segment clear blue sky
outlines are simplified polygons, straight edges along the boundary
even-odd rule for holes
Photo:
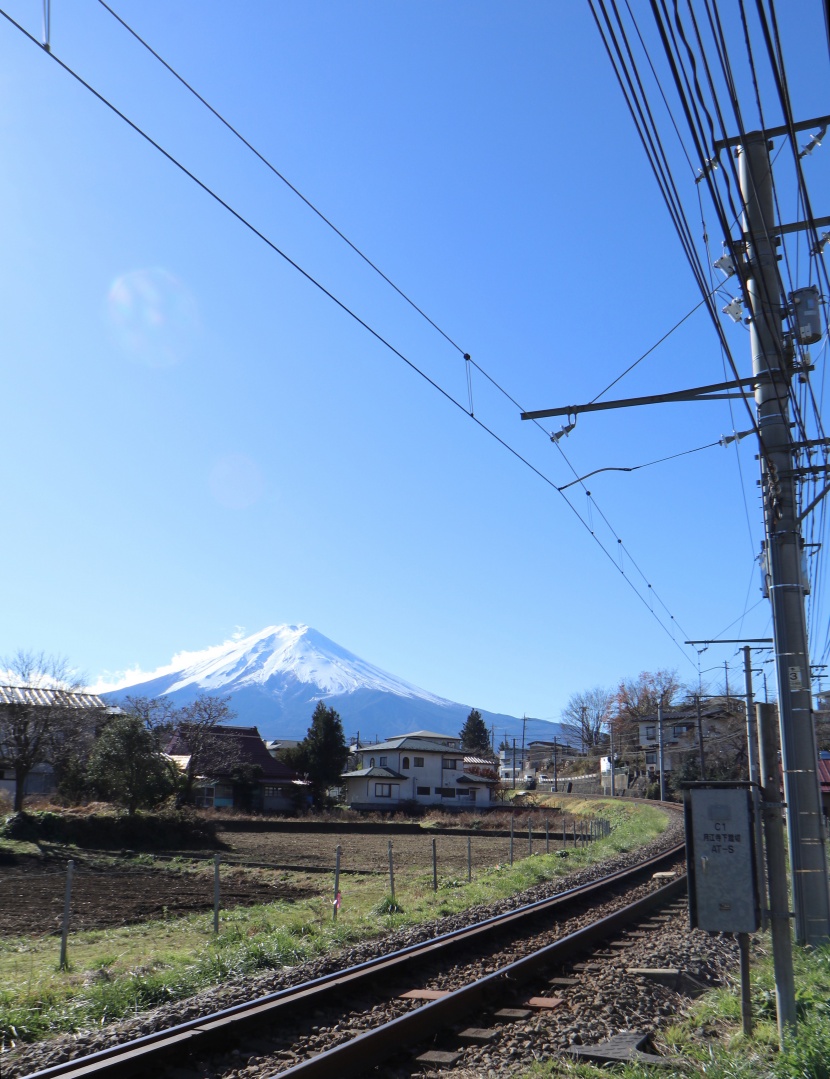
[[[369,661],[442,696],[495,711],[556,718],[571,693],[663,667],[695,680],[697,657],[684,638],[766,636],[772,631],[755,560],[762,534],[755,444],[709,449],[631,473],[605,472],[567,492],[573,506],[383,346],[3,19],[0,23],[0,213],[4,390],[0,443],[4,503],[1,656],[22,647],[63,654],[92,680],[136,666],[146,671],[190,651],[278,622],[306,622]],[[112,0],[112,6],[525,409],[589,401],[701,300],[585,3],[399,2]],[[463,355],[420,318],[185,91],[95,0],[52,2],[51,49],[453,397],[469,406]],[[748,423],[723,404],[668,405],[583,416],[562,446],[578,476],[606,466],[633,466],[706,445]],[[606,396],[627,397],[722,381],[725,369],[713,329],[702,309]],[[827,49],[819,3],[787,3],[796,113],[828,113]],[[474,370],[475,415],[559,486],[575,477],[555,446]],[[0,5],[39,39],[41,4],[7,0]],[[619,572],[619,562],[639,589],[651,582],[665,632]],[[677,147],[667,146],[689,207],[698,193]],[[829,142],[816,155],[816,191],[826,203]],[[726,331],[748,375],[748,334],[730,322]],[[702,668],[733,662],[734,647],[706,652]],[[722,239],[713,217],[707,221],[714,258]]]

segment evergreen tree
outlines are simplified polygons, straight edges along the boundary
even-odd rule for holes
[[[487,755],[491,753],[490,739],[488,730],[479,711],[473,708],[469,714],[460,733],[462,748],[472,754]]]
[[[284,759],[291,767],[307,776],[311,784],[314,800],[318,803],[324,799],[326,788],[339,785],[340,777],[348,757],[348,750],[341,720],[337,711],[329,707],[321,700],[317,704],[305,738],[295,749],[285,753]]]

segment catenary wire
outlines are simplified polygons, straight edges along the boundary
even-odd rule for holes
[[[569,499],[559,491],[555,483],[486,424],[473,414],[460,402],[294,260],[170,153],[51,50],[46,50],[48,56],[81,85],[146,141],[254,235],[377,340],[495,440],[560,495],[634,593],[688,662],[694,663],[682,645],[658,616],[648,602]],[[0,14],[33,44],[42,50],[40,42],[1,7]],[[679,625],[672,615],[670,620]]]
[[[166,61],[122,18],[103,0],[99,0],[100,4],[174,76],[185,87],[250,150],[369,265],[408,303],[451,344],[462,354],[467,362],[467,382],[469,407],[465,410],[473,417],[472,390],[472,382],[470,376],[470,365],[471,357],[447,334],[354,244],[316,207],[270,162]],[[478,363],[474,366],[499,389],[505,392]],[[557,447],[565,460],[576,476],[576,471],[561,447]],[[606,518],[602,515],[606,523],[619,543],[622,542]],[[673,327],[657,344],[659,344],[678,327]],[[704,298],[692,311],[696,310],[707,300]],[[660,601],[673,620],[673,616],[665,605]],[[637,565],[628,551],[632,564]],[[688,315],[676,325],[681,325]],[[544,431],[538,421],[533,421]],[[691,169],[691,161],[687,158]],[[652,590],[652,584],[647,585]]]
[[[206,108],[311,210],[331,229],[407,303],[420,315],[450,344],[464,356],[466,351],[435,322],[397,285],[315,205],[246,138],[186,80],[142,37],[119,15],[103,0],[98,0],[101,6],[126,30],[176,79]]]

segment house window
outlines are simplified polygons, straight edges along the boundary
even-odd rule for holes
[[[657,737],[656,732],[656,726],[647,726],[645,729],[645,736],[646,740],[653,740]]]
[[[375,783],[375,797],[384,798],[391,798],[392,790],[391,784],[385,783]]]
[[[462,792],[462,796],[470,800],[476,800],[476,789],[470,789]]]
[[[675,725],[673,729],[675,737],[687,733],[692,730],[692,724],[685,723]]]
[[[263,795],[267,798],[273,798],[282,796],[284,792],[282,787],[267,785],[263,787]]]
[[[458,760],[451,758],[447,758],[442,761],[442,766],[444,770],[458,770]]]
[[[456,789],[451,787],[446,787],[442,788],[436,788],[436,793],[440,793],[441,797],[448,798],[455,798],[456,794]]]
[[[419,796],[430,796],[430,787],[426,786],[416,786],[416,794]]]
[[[375,765],[375,758],[371,756],[369,763],[369,767],[374,769]]]
[[[403,757],[401,766],[402,770],[408,770],[410,766],[409,763],[409,757]]]
[[[424,757],[415,756],[413,759],[413,763],[415,768],[424,768]]]
[[[657,752],[647,752],[645,756],[646,756],[646,765],[656,765],[657,761]]]
[[[385,756],[381,756],[379,759],[379,766],[382,767],[386,767],[388,758]]]

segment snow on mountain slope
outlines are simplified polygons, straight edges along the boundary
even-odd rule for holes
[[[297,682],[314,685],[322,696],[348,694],[360,689],[368,689],[445,704],[449,703],[364,661],[307,625],[268,627],[245,638],[228,642],[219,649],[213,648],[191,655],[188,666],[175,672],[165,692],[174,693],[189,686],[197,686],[206,691],[222,691],[254,685],[267,686],[269,682],[293,676]],[[166,672],[168,668],[150,675],[151,680]]]
[[[239,723],[258,725],[264,737],[301,737],[305,734],[315,703],[322,698],[339,712],[349,733],[354,730],[382,732],[383,736],[426,728],[457,735],[470,708],[429,693],[365,661],[306,625],[279,625],[199,651],[178,653],[169,664],[150,673],[132,671],[115,684],[94,687],[107,699],[118,700],[129,694],[136,696],[167,696],[180,706],[204,692],[229,697]],[[486,724],[493,727],[497,735],[522,733],[522,720],[481,710]],[[530,737],[562,737],[557,725],[529,719],[523,732]],[[530,723],[544,733],[530,732]]]

